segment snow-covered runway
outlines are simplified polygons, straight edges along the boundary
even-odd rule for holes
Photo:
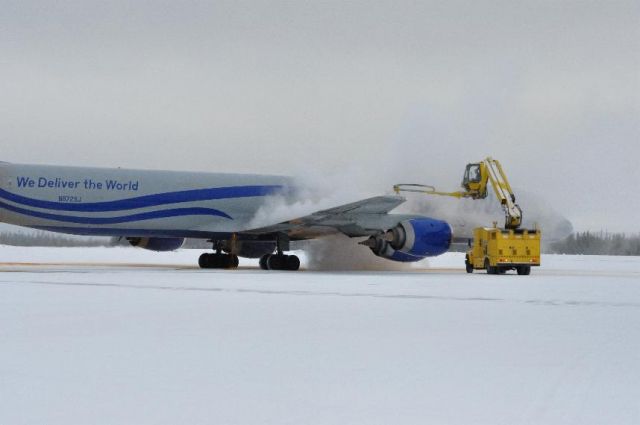
[[[264,272],[250,266],[233,271],[200,270],[193,267],[197,251],[159,254],[132,249],[53,249],[0,247],[0,424],[237,424],[432,423],[465,424],[640,423],[640,258],[545,256],[543,267],[532,272],[532,276],[465,274],[459,254],[449,254],[430,261],[431,269],[402,272]]]

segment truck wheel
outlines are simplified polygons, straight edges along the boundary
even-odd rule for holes
[[[485,261],[484,266],[485,264],[485,269],[487,270],[487,274],[497,274],[497,267],[495,267],[491,266],[488,257]]]
[[[474,268],[473,267],[473,266],[469,261],[468,257],[465,257],[465,264],[466,272],[469,273],[473,273]]]
[[[517,269],[517,274],[520,275],[529,275],[531,271],[531,267],[529,266],[518,266]]]

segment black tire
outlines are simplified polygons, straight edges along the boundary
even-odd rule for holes
[[[289,255],[291,256],[287,256],[286,263],[286,269],[288,270],[295,271],[299,270],[300,265],[300,261],[298,257],[295,255]]]
[[[468,257],[465,257],[465,264],[466,272],[469,273],[473,273],[474,269],[472,264],[469,261]]]
[[[198,262],[199,266],[204,269],[213,269],[232,268],[236,268],[239,263],[238,257],[234,255],[230,255],[213,253],[205,253],[200,256]]]
[[[222,254],[213,254],[211,258],[212,258],[212,268],[218,269],[227,267],[227,257]]]
[[[261,257],[259,261],[259,265],[262,270],[268,270],[268,264],[267,266],[268,258],[272,255],[270,254],[266,254]]]
[[[494,267],[490,265],[490,262],[488,258],[486,258],[484,264],[487,274],[493,274],[491,275],[497,274],[497,267]]]
[[[205,268],[209,268],[209,255],[211,254],[204,253],[199,257],[198,262],[199,267],[205,269]]]
[[[267,264],[269,270],[282,270],[284,265],[286,265],[286,256],[282,255],[271,255],[268,259],[266,264]]]

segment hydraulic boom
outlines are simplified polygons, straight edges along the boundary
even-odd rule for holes
[[[395,192],[410,192],[461,198],[482,199],[488,196],[488,186],[491,186],[505,213],[505,224],[504,229],[497,228],[495,222],[493,227],[481,227],[474,229],[473,246],[470,242],[465,258],[465,267],[468,274],[477,269],[484,269],[490,274],[502,274],[509,270],[516,270],[518,274],[527,275],[531,272],[531,266],[540,266],[540,243],[541,233],[539,229],[519,229],[522,223],[522,210],[515,201],[515,196],[506,176],[499,162],[489,157],[478,163],[467,164],[461,186],[463,190],[452,192],[437,191],[434,186],[417,184],[400,184],[394,185]]]
[[[411,184],[397,184],[393,186],[396,193],[403,192],[411,192],[460,198],[485,199],[488,194],[488,185],[491,184],[495,194],[499,201],[505,213],[505,229],[517,229],[522,224],[522,211],[515,201],[515,196],[499,161],[487,156],[486,159],[478,163],[473,163],[467,164],[461,186],[464,190],[460,191],[450,192],[437,191],[435,187],[429,185]]]

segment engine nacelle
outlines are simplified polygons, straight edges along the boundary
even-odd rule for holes
[[[395,261],[404,262],[415,262],[431,256],[436,256],[448,251],[451,243],[452,235],[451,228],[447,222],[429,218],[418,218],[403,221],[382,235],[371,237],[365,244],[371,248],[375,255]]]
[[[150,237],[145,237],[141,238],[127,238],[128,241],[132,246],[154,251],[162,252],[163,251],[174,251],[178,249],[182,246],[184,242],[184,238],[172,238]]]

